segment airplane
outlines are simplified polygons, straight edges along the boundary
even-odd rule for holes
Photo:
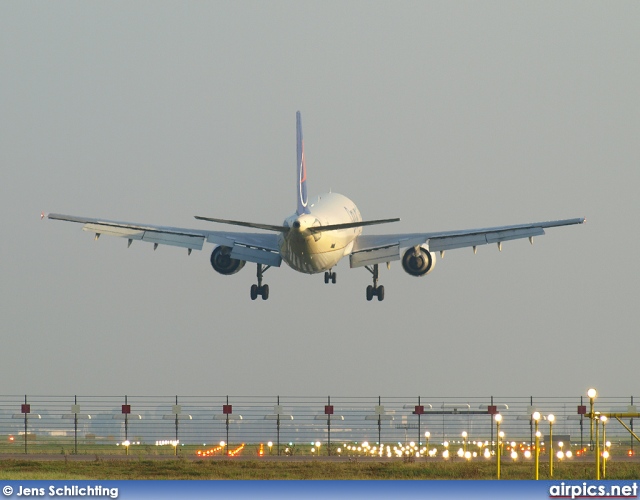
[[[333,269],[341,259],[348,257],[350,268],[364,267],[371,273],[373,284],[366,286],[366,298],[369,302],[375,297],[380,301],[384,300],[384,286],[379,284],[379,264],[400,260],[403,269],[411,276],[421,277],[430,273],[436,264],[436,251],[442,259],[446,250],[471,247],[476,254],[478,246],[495,242],[501,252],[503,241],[526,238],[533,244],[533,237],[544,235],[546,228],[585,223],[585,218],[578,218],[456,231],[415,233],[363,235],[363,227],[396,222],[399,218],[363,220],[355,202],[340,194],[331,192],[320,195],[314,203],[309,203],[307,188],[307,174],[300,111],[296,115],[297,157],[297,208],[295,213],[285,219],[281,226],[201,216],[194,216],[198,220],[262,230],[249,232],[214,231],[133,223],[50,213],[40,217],[84,224],[83,230],[94,233],[96,241],[103,234],[127,239],[129,247],[134,240],[153,243],[155,251],[160,244],[187,248],[189,256],[194,249],[202,250],[205,241],[215,245],[210,258],[213,269],[224,276],[236,274],[249,262],[257,264],[257,283],[250,287],[250,298],[255,301],[259,295],[265,301],[269,296],[269,284],[263,284],[263,274],[272,267],[280,267],[282,261],[296,271],[308,274],[324,273],[324,282],[336,284],[336,273]]]

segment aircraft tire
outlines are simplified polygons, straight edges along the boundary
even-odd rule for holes
[[[383,301],[384,299],[384,286],[379,286],[376,293],[378,298],[378,301]]]
[[[336,284],[336,281],[337,277],[336,272],[332,272],[334,273],[331,273],[331,278],[332,284]]]
[[[329,274],[330,273],[326,272],[324,274],[324,280],[325,284],[328,284],[329,280]]]
[[[250,297],[251,295],[251,300],[256,300],[258,295],[258,286],[254,284],[254,285],[251,286]]]
[[[366,297],[367,301],[371,301],[373,297],[374,293],[373,287],[372,285],[368,285],[366,289]]]
[[[269,286],[265,284],[265,285],[262,286],[262,290],[261,292],[262,298],[263,300],[267,300],[269,297]]]

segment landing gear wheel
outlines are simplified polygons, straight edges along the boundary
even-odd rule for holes
[[[373,281],[373,285],[368,285],[366,291],[366,297],[368,301],[372,300],[374,296],[378,296],[378,301],[384,301],[384,286],[378,284],[379,275],[378,264],[374,264],[373,266],[364,266],[372,275]]]
[[[269,296],[269,286],[265,284],[264,286],[262,283],[263,277],[263,273],[271,267],[269,266],[263,267],[263,265],[258,263],[256,276],[257,276],[258,283],[251,286],[250,292],[251,300],[256,300],[259,294],[263,300],[267,300]]]
[[[324,280],[325,284],[328,284],[330,281],[333,285],[334,284],[336,283],[336,272],[334,272],[326,271],[324,274]]]

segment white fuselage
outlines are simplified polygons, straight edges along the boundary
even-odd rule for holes
[[[336,265],[341,258],[351,253],[354,240],[362,233],[362,227],[333,230],[311,233],[307,228],[363,221],[361,215],[354,202],[342,195],[335,193],[327,193],[318,197],[317,202],[309,206],[309,213],[300,215],[295,214],[285,220],[283,224],[291,229],[287,232],[279,235],[278,242],[282,259],[293,269],[302,273],[312,274],[327,271]]]

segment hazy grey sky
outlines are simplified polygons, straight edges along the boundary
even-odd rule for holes
[[[2,363],[1,394],[379,395],[472,396],[580,395],[593,385],[604,395],[638,395],[639,262],[640,106],[640,4],[636,2],[373,2],[5,2],[0,3],[0,181]],[[401,223],[375,230],[401,232],[457,229],[586,216],[587,225],[550,230],[530,247],[527,240],[478,248],[450,251],[427,278],[412,278],[396,263],[380,272],[386,301],[365,301],[369,272],[338,265],[338,285],[326,286],[321,275],[301,275],[284,266],[264,275],[272,291],[269,301],[250,301],[249,288],[256,278],[253,264],[231,278],[217,274],[209,265],[210,245],[188,257],[186,250],[135,243],[127,250],[126,240],[104,237],[96,242],[76,224],[38,220],[41,211],[190,227],[214,227],[193,219],[194,214],[278,224],[295,210],[295,110],[302,110],[310,196],[332,189],[354,199],[365,218],[402,217]]]

